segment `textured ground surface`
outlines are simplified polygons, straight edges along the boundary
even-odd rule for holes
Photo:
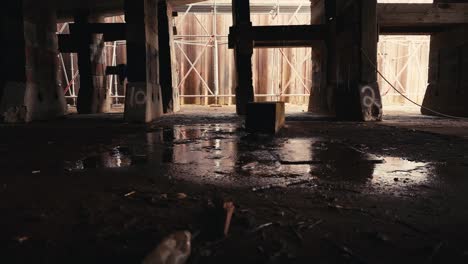
[[[335,122],[303,113],[301,109],[291,108],[286,127],[277,137],[246,134],[242,128],[242,121],[228,108],[189,107],[177,115],[168,116],[150,126],[121,123],[121,115],[79,117],[74,116],[52,123],[38,123],[26,126],[0,126],[0,210],[0,243],[2,263],[138,263],[165,236],[176,230],[189,230],[195,235],[190,263],[394,263],[468,263],[468,201],[466,193],[468,189],[468,122],[422,117],[415,112],[388,111],[385,122],[378,123]],[[222,239],[215,237],[222,221],[207,204],[220,198],[234,201],[236,208],[229,237]]]

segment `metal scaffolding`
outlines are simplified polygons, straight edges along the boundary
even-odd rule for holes
[[[78,95],[78,91],[76,81],[79,77],[79,70],[75,68],[77,58],[75,53],[69,53],[69,68],[67,68],[64,58],[65,54],[59,52],[60,65],[66,82],[66,86],[63,90],[66,99],[71,99],[73,103],[71,105],[76,106]],[[119,86],[118,79],[114,75],[106,76],[108,85],[107,89],[107,93],[112,99],[112,104],[115,105],[119,104],[119,99],[125,98],[124,94],[120,94],[119,90]],[[111,43],[106,43],[105,48],[111,48],[112,50],[111,66],[117,66],[117,47],[126,45],[126,41],[116,41]],[[70,23],[62,23],[56,34],[61,34],[69,27]],[[116,17],[112,17],[112,23],[125,22],[124,16],[118,16]],[[68,69],[72,74],[71,78],[70,78]]]
[[[391,36],[380,36],[378,57],[379,61],[379,71],[384,73],[392,84],[402,93],[419,103],[422,103],[428,83],[428,77],[430,36]],[[392,104],[391,97],[401,98],[401,95],[385,82],[379,79],[382,98],[387,100],[386,104]]]
[[[194,16],[198,26],[204,31],[202,35],[175,35],[173,46],[180,53],[180,58],[191,66],[178,83],[176,88],[180,90],[191,73],[195,74],[202,84],[205,91],[201,94],[186,94],[180,93],[180,98],[205,98],[206,102],[211,98],[215,98],[216,105],[220,98],[230,98],[230,103],[235,96],[231,88],[227,94],[220,94],[219,52],[221,47],[227,47],[229,36],[217,34],[218,30],[217,16],[231,14],[231,2],[220,0],[214,0],[177,7],[174,11],[182,14],[178,19],[174,19],[174,26],[180,26],[189,14]],[[281,47],[273,49],[274,57],[274,64],[271,68],[272,73],[271,87],[268,93],[262,94],[255,94],[256,97],[270,97],[275,100],[284,97],[310,97],[310,90],[308,84],[311,80],[304,79],[294,65],[288,58]],[[290,16],[288,25],[295,23],[308,23],[299,20],[298,14],[310,14],[310,0],[291,1],[271,0],[251,4],[252,14],[262,14],[269,15],[280,24],[276,18],[281,14]],[[76,105],[78,94],[78,86],[76,81],[79,77],[79,71],[76,67],[76,53],[65,54],[69,57],[69,66],[65,64],[64,54],[59,54],[61,66],[66,84],[64,88],[65,99],[72,99],[72,105]],[[212,69],[213,83],[207,82],[197,68],[198,63],[207,52],[211,52],[214,61]],[[118,104],[125,95],[120,93],[118,79],[111,74],[107,79],[107,92],[112,99],[112,104]],[[126,41],[116,41],[111,43],[106,43],[105,47],[111,49],[110,66],[117,66],[118,47],[126,44]],[[280,87],[281,69],[281,57],[289,65],[293,74],[284,87]],[[304,93],[294,94],[284,93],[296,79],[304,88]],[[202,48],[194,60],[188,55],[184,50],[183,46],[197,46]],[[199,18],[198,14],[211,14],[211,33]],[[69,23],[63,23],[56,33],[61,34],[68,28]],[[111,23],[124,22],[124,16],[113,17]],[[298,65],[301,66],[311,59],[311,53]]]
[[[194,35],[175,34],[172,47],[178,52],[179,64],[188,63],[188,69],[181,77],[176,86],[180,91],[180,98],[203,98],[207,104],[209,98],[214,98],[217,105],[220,98],[228,98],[229,105],[235,97],[232,87],[228,87],[224,91],[220,90],[220,48],[226,49],[228,42],[228,36],[219,34],[218,16],[227,16],[231,14],[231,5],[229,1],[219,0],[214,0],[177,7],[174,11],[180,14],[173,22],[173,27],[181,26],[189,15],[193,18],[202,33]],[[408,87],[416,86],[424,87],[418,90],[425,90],[427,79],[427,62],[418,57],[425,52],[428,53],[430,41],[428,37],[413,37],[381,36],[378,53],[380,70],[390,76],[396,87],[403,91]],[[255,97],[267,98],[271,100],[279,100],[285,97],[296,97],[309,98],[312,80],[303,77],[298,69],[308,62],[311,63],[312,59],[311,50],[297,62],[291,61],[282,47],[269,50],[272,62],[268,69],[270,78],[267,93],[255,94]],[[299,15],[310,14],[310,0],[297,1],[271,0],[252,2],[251,7],[251,13],[269,15],[276,26],[282,24],[278,15],[287,15],[286,25],[299,24],[306,24],[311,21],[301,21]],[[78,85],[76,81],[80,75],[76,65],[76,53],[69,54],[59,54],[59,59],[63,74],[63,79],[66,83],[64,90],[65,97],[76,105]],[[112,104],[120,104],[125,96],[124,88],[119,86],[118,78],[110,74],[107,78],[107,91],[112,100]],[[199,94],[184,94],[184,89],[182,89],[190,74],[194,74],[201,84],[204,90]],[[197,66],[209,51],[213,60],[210,75],[214,79],[212,83],[205,79]],[[106,43],[106,49],[110,50],[107,60],[110,66],[116,66],[118,62],[118,47],[126,45],[126,41],[117,41],[110,43]],[[393,57],[388,54],[396,46],[407,46],[407,53],[403,53],[402,57]],[[281,68],[284,61],[290,69],[291,77],[287,80],[282,80]],[[382,95],[387,97],[396,96],[389,87],[384,84],[380,86]],[[414,89],[405,92],[416,101],[421,101],[421,92],[414,93]],[[186,47],[198,47],[202,50],[196,52],[194,59],[189,57],[190,53],[186,52]],[[295,82],[301,86],[300,91],[295,93],[288,93],[288,88]],[[59,25],[56,33],[60,34],[67,30],[69,23]],[[109,23],[121,22],[125,20],[123,16],[108,18]],[[207,19],[201,19],[202,14],[211,16]],[[209,21],[204,24],[202,20]],[[408,75],[407,79],[401,77]],[[413,81],[410,86],[409,81]]]
[[[174,35],[174,45],[180,53],[182,59],[190,65],[189,69],[181,78],[177,86],[180,91],[180,98],[205,98],[206,103],[208,98],[215,98],[215,104],[218,104],[219,98],[226,97],[230,98],[230,103],[235,96],[231,91],[227,94],[220,94],[219,85],[219,60],[218,56],[220,47],[228,44],[228,35],[219,35],[218,30],[217,19],[219,15],[226,15],[231,13],[231,3],[220,3],[219,0],[214,0],[205,2],[192,4],[182,7],[176,8],[176,11],[182,13],[181,17],[174,24],[176,27],[182,24],[188,15],[192,15],[195,20],[204,33],[201,35]],[[269,93],[263,94],[255,94],[255,97],[266,97],[274,100],[278,100],[282,97],[305,97],[309,98],[310,92],[311,80],[306,79],[301,76],[295,65],[288,59],[283,48],[274,48],[274,62],[271,68],[274,78],[272,78]],[[261,1],[264,3],[252,3],[251,14],[265,14],[269,15],[276,21],[276,25],[281,24],[278,18],[279,14],[290,15],[287,25],[298,23],[308,24],[310,21],[300,21],[298,14],[310,14],[310,0],[294,1],[285,1],[275,0],[273,1]],[[212,49],[213,59],[212,75],[214,80],[212,85],[208,84],[196,67],[209,48]],[[204,94],[184,94],[181,89],[187,79],[193,71],[202,84],[204,89]],[[293,76],[289,79],[284,87],[281,87],[280,58],[284,59],[291,69]],[[294,94],[285,92],[295,80],[299,80],[304,89],[304,93]],[[184,46],[197,46],[203,48],[192,61],[182,47]],[[210,32],[200,19],[197,14],[211,14],[212,31]],[[306,62],[311,61],[311,52],[308,54],[298,66],[303,66]]]

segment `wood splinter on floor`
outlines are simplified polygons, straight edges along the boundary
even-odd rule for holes
[[[130,192],[125,194],[124,197],[128,197],[132,196],[136,194],[136,191],[132,191]]]
[[[235,210],[235,206],[234,206],[233,202],[225,202],[223,206],[226,212],[226,218],[224,228],[224,235],[227,236],[228,236],[229,231],[232,218],[233,214]]]

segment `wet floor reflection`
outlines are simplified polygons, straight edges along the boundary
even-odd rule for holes
[[[86,169],[109,168],[118,168],[130,166],[132,165],[132,159],[128,149],[119,147],[116,147],[110,151],[94,155],[87,156],[87,157],[77,161],[68,168],[70,170],[82,170]]]
[[[202,126],[176,126],[155,131],[150,133],[133,135],[124,140],[121,145],[94,155],[89,155],[73,163],[69,169],[74,170],[99,169],[104,168],[115,169],[132,166],[144,166],[155,172],[165,168],[165,174],[175,178],[198,183],[235,187],[254,187],[308,180],[338,181],[384,192],[419,184],[424,184],[428,181],[431,170],[430,164],[409,161],[396,157],[379,157],[359,150],[340,142],[317,138],[280,138],[265,136],[249,135],[232,125],[206,125]]]
[[[398,188],[404,185],[419,185],[428,183],[430,181],[431,175],[432,166],[430,164],[422,162],[416,162],[407,160],[397,157],[385,157],[385,163],[376,165],[374,174],[372,178],[372,184],[383,186],[389,188]]]

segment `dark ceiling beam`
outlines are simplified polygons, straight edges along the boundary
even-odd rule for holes
[[[401,26],[380,26],[380,34],[385,35],[429,35],[433,34],[447,31],[465,24],[457,24],[439,25],[441,24],[435,25],[425,24],[423,25]]]
[[[427,35],[442,32],[461,25],[468,25],[468,3],[461,4],[436,3],[432,4],[379,4],[377,8],[378,14],[378,21],[380,30],[380,34],[397,35]]]
[[[78,44],[82,41],[81,37],[80,37],[82,33],[89,34],[103,34],[104,41],[109,42],[121,40],[126,40],[126,23],[89,23],[87,24],[70,24],[70,34],[58,34],[59,51],[64,53],[77,52],[79,47]]]
[[[89,23],[85,25],[70,24],[70,30],[71,34],[77,31],[83,30],[90,34],[104,34],[104,41],[111,41],[126,40],[126,23]],[[80,29],[80,27],[85,27],[84,29]]]
[[[253,27],[254,48],[283,47],[311,47],[318,44],[325,39],[327,32],[327,27],[324,25],[304,25],[300,26],[263,26]]]

